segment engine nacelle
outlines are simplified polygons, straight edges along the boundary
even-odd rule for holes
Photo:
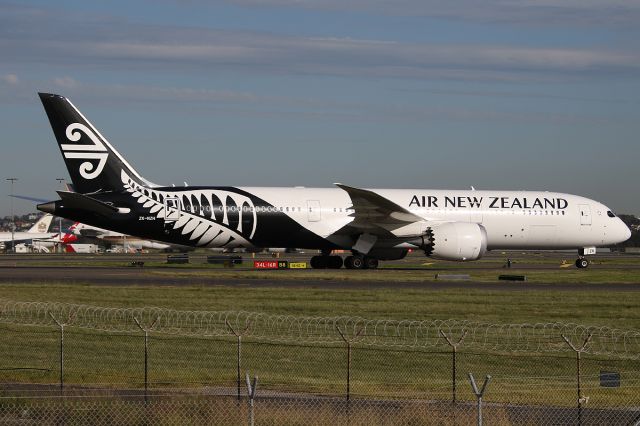
[[[428,257],[445,260],[462,261],[476,260],[483,256],[487,250],[487,236],[486,229],[481,225],[475,223],[457,222],[452,222],[435,226],[429,229],[426,234],[421,237],[418,244],[425,252]]]

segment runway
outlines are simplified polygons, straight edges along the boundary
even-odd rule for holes
[[[40,284],[52,283],[75,285],[128,286],[225,286],[312,288],[335,289],[382,289],[386,288],[431,290],[466,289],[494,291],[640,291],[640,283],[554,283],[506,282],[502,281],[484,282],[470,280],[450,281],[434,280],[435,270],[418,270],[414,272],[425,274],[425,280],[413,279],[409,281],[387,281],[379,279],[349,279],[361,271],[348,271],[338,279],[334,278],[336,271],[319,271],[320,274],[327,272],[327,278],[318,278],[318,270],[296,271],[296,277],[289,276],[291,271],[274,270],[270,271],[255,271],[245,268],[222,270],[220,275],[216,276],[216,270],[204,268],[175,269],[152,267],[69,266],[12,266],[2,265],[0,269],[0,283]],[[385,274],[393,274],[394,270],[380,271]],[[232,276],[232,272],[243,273],[240,277]],[[496,277],[505,270],[496,270]],[[308,273],[309,278],[304,278],[304,273]]]

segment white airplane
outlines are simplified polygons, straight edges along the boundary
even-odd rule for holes
[[[106,243],[114,245],[126,245],[126,249],[141,250],[151,249],[164,250],[172,248],[177,249],[193,249],[192,247],[178,246],[140,238],[105,229],[100,228],[76,222],[69,229],[70,233],[77,237],[94,238]]]
[[[0,232],[0,243],[5,247],[11,246],[12,240],[14,245],[21,244],[37,246],[37,248],[43,251],[52,247],[58,240],[57,238],[60,233],[54,233],[48,232],[50,226],[53,218],[52,214],[45,214],[26,232]]]
[[[76,221],[142,238],[195,247],[251,248],[266,247],[321,249],[322,255],[310,259],[313,268],[377,268],[379,260],[402,259],[410,249],[423,250],[426,256],[445,260],[464,261],[479,259],[489,250],[528,249],[576,249],[579,255],[576,265],[582,269],[590,264],[584,256],[595,253],[596,247],[619,243],[630,237],[630,229],[603,204],[584,197],[554,192],[409,189],[363,189],[337,183],[335,188],[205,187],[176,187],[156,185],[142,177],[111,145],[68,99],[58,95],[41,93],[40,97],[51,124],[76,192],[58,191],[61,200],[38,205],[40,210]],[[330,255],[333,250],[348,250],[352,254],[345,258]]]

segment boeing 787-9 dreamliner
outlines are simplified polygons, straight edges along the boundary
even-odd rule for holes
[[[72,220],[142,238],[195,247],[238,248],[275,247],[319,250],[321,254],[310,258],[313,268],[376,268],[380,260],[402,259],[409,250],[422,250],[427,257],[455,261],[479,260],[488,250],[535,249],[573,249],[578,251],[577,267],[584,268],[590,265],[585,255],[594,254],[597,247],[621,243],[630,237],[630,230],[608,207],[596,201],[579,196],[553,192],[408,189],[364,189],[337,183],[334,188],[303,188],[200,186],[173,187],[154,184],[141,176],[113,147],[67,98],[53,94],[39,93],[76,192],[58,191],[60,200],[38,205],[38,209]],[[345,258],[331,254],[335,249],[351,252]]]

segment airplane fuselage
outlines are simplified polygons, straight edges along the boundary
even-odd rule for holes
[[[196,247],[273,247],[319,249],[352,249],[357,233],[350,235],[348,229],[353,219],[352,200],[346,192],[337,188],[205,187],[174,187],[146,188],[132,183],[128,191],[117,195],[112,193],[104,200],[131,211],[117,215],[116,221],[105,221],[98,217],[79,217],[69,212],[70,219],[96,226],[141,237]],[[480,224],[486,231],[487,249],[572,249],[613,244],[625,238],[628,228],[601,203],[582,197],[563,193],[520,191],[479,191],[370,189],[376,193],[405,208],[428,223],[462,222]],[[423,234],[427,225],[417,225],[403,233],[391,231],[377,242],[379,247],[398,248],[416,248],[403,240]]]

